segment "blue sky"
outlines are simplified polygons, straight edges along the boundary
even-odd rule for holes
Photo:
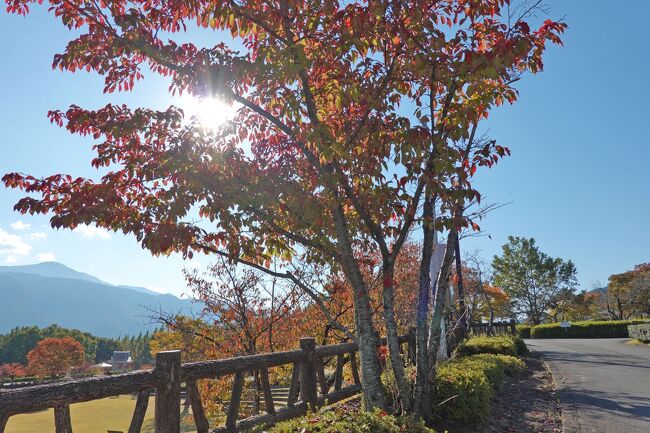
[[[564,48],[551,47],[545,58],[546,70],[537,76],[528,76],[518,85],[521,100],[512,107],[503,107],[492,113],[484,128],[491,136],[512,149],[512,156],[477,178],[477,185],[488,202],[513,202],[489,215],[480,226],[492,236],[466,240],[462,249],[481,249],[486,259],[497,253],[509,234],[536,238],[543,251],[576,262],[581,287],[588,289],[597,281],[605,281],[611,273],[624,271],[638,263],[650,261],[650,189],[647,165],[650,157],[646,127],[650,115],[647,73],[650,63],[645,31],[650,2],[639,0],[627,2],[627,7],[594,7],[593,1],[547,1],[553,17],[565,17],[569,25]],[[161,108],[170,104],[166,81],[150,78],[139,83],[133,93],[102,95],[103,81],[97,76],[84,73],[69,74],[51,70],[52,56],[63,49],[70,36],[67,30],[40,6],[27,19],[0,12],[0,82],[3,86],[0,102],[0,172],[21,171],[39,176],[61,172],[92,177],[90,141],[74,137],[49,123],[46,117],[48,109],[64,109],[73,103],[86,107],[97,107],[112,102]],[[176,256],[155,258],[140,248],[134,238],[87,228],[73,232],[50,230],[47,217],[20,216],[11,210],[20,193],[3,189],[0,193],[0,265],[30,263],[53,259],[112,283],[138,285],[179,295],[185,292],[181,269],[189,264]],[[209,259],[201,256],[189,266],[207,266]]]

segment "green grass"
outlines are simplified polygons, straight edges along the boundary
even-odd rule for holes
[[[70,405],[73,433],[105,433],[109,430],[127,432],[133,412],[136,400],[127,395],[116,398],[109,398]],[[21,414],[10,417],[4,433],[54,433],[54,420],[53,409],[27,414]],[[153,421],[154,411],[154,398],[151,396],[147,410],[141,433],[153,433],[154,429]],[[191,415],[191,410],[182,417],[181,431],[187,433],[196,431]]]

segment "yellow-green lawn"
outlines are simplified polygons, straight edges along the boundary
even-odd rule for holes
[[[73,433],[105,433],[109,430],[127,432],[133,412],[136,400],[127,394],[118,398],[109,398],[87,402],[74,404],[70,406]],[[6,428],[5,433],[54,433],[54,420],[53,409],[27,414],[16,415],[9,418]],[[141,433],[153,433],[154,400],[152,396],[149,403]],[[182,432],[195,432],[195,427],[191,420],[191,416],[182,416]]]

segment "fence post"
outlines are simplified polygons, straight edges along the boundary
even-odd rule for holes
[[[516,324],[515,319],[510,319],[510,323],[511,331],[513,335],[516,335]]]
[[[69,405],[64,405],[54,406],[55,426],[55,433],[72,433],[72,429],[71,422]]]
[[[300,399],[304,402],[313,410],[317,407],[317,389],[316,366],[316,359],[315,354],[316,340],[312,337],[305,337],[300,339],[300,347],[305,356],[300,368]]]
[[[155,370],[159,376],[160,384],[156,389],[155,402],[155,416],[154,421],[155,429],[155,433],[180,433],[180,402],[181,372],[181,352],[177,350],[175,351],[165,351],[157,353],[156,360]]]
[[[5,428],[8,421],[9,416],[3,413],[0,413],[0,433],[4,433]]]

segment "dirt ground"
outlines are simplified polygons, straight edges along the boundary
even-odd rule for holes
[[[524,359],[528,367],[526,371],[513,378],[507,378],[497,393],[493,402],[492,413],[489,419],[482,427],[472,430],[450,430],[450,433],[562,433],[561,413],[556,386],[550,373],[543,362],[539,358],[532,356]]]

